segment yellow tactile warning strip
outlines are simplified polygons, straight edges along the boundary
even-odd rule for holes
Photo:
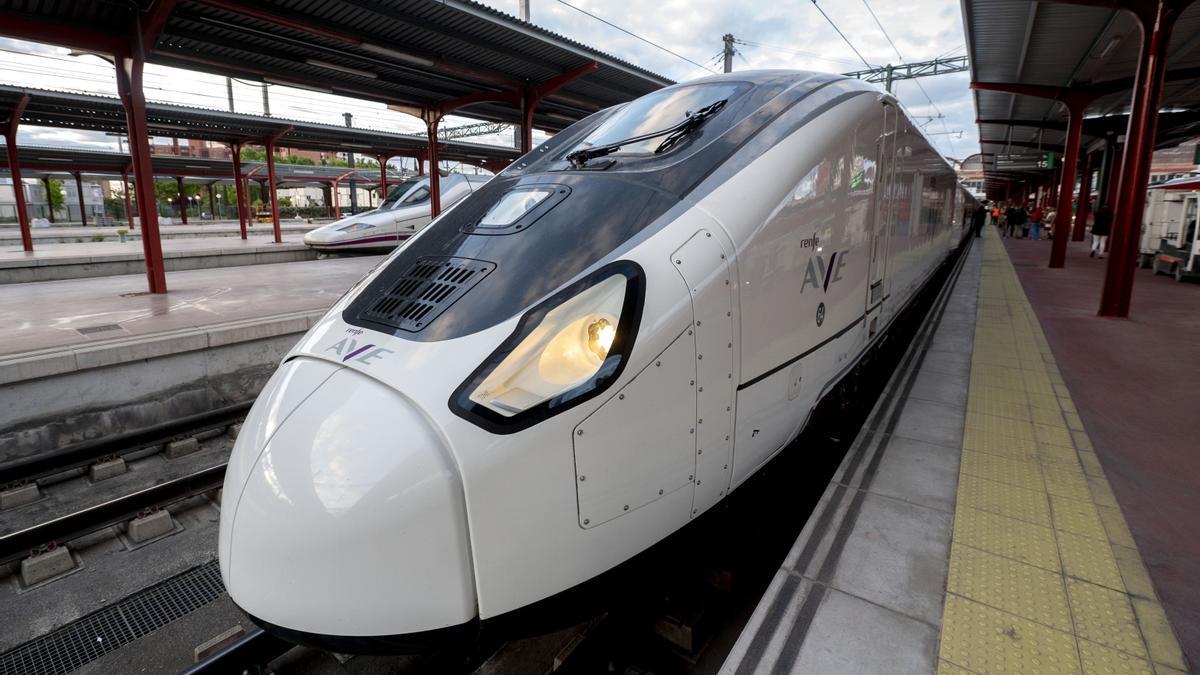
[[[940,639],[940,671],[950,673],[1177,673],[1186,669],[1181,652],[1050,350],[997,233],[989,229],[986,236],[946,597]]]

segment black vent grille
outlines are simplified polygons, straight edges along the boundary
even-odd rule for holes
[[[423,257],[416,260],[412,267],[398,277],[357,315],[360,320],[382,324],[410,332],[420,331],[492,271],[497,266],[493,263],[466,258],[444,257]]]
[[[224,592],[217,561],[212,561],[147,589],[34,640],[0,655],[0,673],[18,675],[56,675],[70,672],[159,628],[213,601]]]

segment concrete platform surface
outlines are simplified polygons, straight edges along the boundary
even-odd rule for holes
[[[30,283],[0,287],[0,316],[10,317],[0,327],[0,356],[84,346],[113,339],[143,336],[183,329],[327,308],[357,280],[383,258],[379,255],[230,268],[181,271],[168,275],[169,293],[162,295],[147,294],[145,276],[138,275]]]
[[[108,239],[117,239],[117,229],[128,229],[127,238],[140,239],[141,228],[130,229],[126,221],[120,220],[107,225],[90,224],[84,227],[77,222],[64,224],[54,224],[49,227],[31,228],[31,234],[36,247],[39,241],[50,242],[74,242],[77,238],[89,243],[95,237],[102,236]],[[193,221],[188,224],[160,224],[160,234],[164,239],[240,235],[240,229],[237,220]],[[286,233],[303,233],[332,221],[332,219],[315,219],[312,223],[286,219],[281,222],[281,230]],[[21,245],[20,229],[13,223],[4,223],[0,228],[0,246]],[[248,227],[248,232],[253,234],[272,231],[270,223],[256,223]]]
[[[1200,393],[1200,362],[1196,348],[1200,327],[1200,286],[1139,269],[1135,276],[1130,319],[1103,319],[1096,317],[1107,260],[1092,259],[1086,242],[1070,242],[1065,269],[1048,270],[1049,242],[1006,240],[1006,247],[1023,288],[1042,326],[1095,448],[1095,454],[1109,480],[1153,582],[1193,668],[1200,669],[1200,517],[1200,451],[1196,423]]]
[[[19,243],[0,247],[0,268],[19,267],[126,259],[143,259],[142,242],[138,239],[124,242],[115,241],[38,244],[35,240],[35,249],[32,253],[23,251]],[[303,234],[284,234],[282,244],[275,244],[269,229],[266,233],[254,232],[245,240],[240,239],[235,228],[233,236],[210,237],[183,239],[163,239],[164,258],[184,257],[225,252],[238,252],[303,248]]]

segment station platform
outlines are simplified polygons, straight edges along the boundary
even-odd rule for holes
[[[132,275],[144,272],[145,267],[142,243],[140,239],[121,242],[115,240],[73,243],[36,243],[34,252],[23,252],[19,243],[0,250],[0,285],[107,276]],[[318,258],[318,253],[303,244],[303,234],[284,234],[282,243],[275,244],[272,233],[254,233],[243,241],[235,230],[234,236],[163,239],[162,244],[165,269],[169,272],[311,260]]]
[[[168,275],[169,293],[162,295],[147,294],[144,274],[28,283],[0,288],[0,315],[20,319],[0,324],[0,462],[126,429],[141,429],[167,420],[253,399],[285,353],[338,298],[381,259],[379,255],[224,268],[178,271]]]
[[[31,235],[36,249],[41,244],[90,242],[99,240],[108,241],[119,241],[118,230],[125,229],[127,239],[140,241],[141,233],[140,228],[129,229],[127,221],[120,220],[106,225],[90,224],[84,227],[79,223],[56,223],[49,226],[32,228]],[[188,224],[160,224],[160,237],[164,240],[215,237],[241,236],[237,220],[196,221]],[[281,220],[281,232],[302,234],[333,220],[329,218],[308,222],[289,220]],[[0,247],[21,247],[20,229],[13,224],[7,222],[0,230]],[[268,223],[255,223],[247,228],[249,234],[271,233],[273,227]]]
[[[1156,364],[1168,362],[1162,350],[1186,324],[1150,320],[1158,313],[1195,313],[1200,295],[1159,296],[1157,287],[1136,286],[1133,321],[1111,321],[1095,317],[1102,266],[1074,244],[1067,272],[1045,269],[1049,242],[1003,241],[988,227],[983,240],[975,240],[953,287],[939,301],[876,405],[723,665],[722,672],[1171,673],[1183,673],[1198,662],[1194,596],[1200,592],[1194,549],[1200,539],[1194,488],[1200,460],[1181,425],[1166,431],[1176,437],[1164,442],[1159,397],[1187,394],[1175,386],[1154,397],[1139,392],[1164,385]]]

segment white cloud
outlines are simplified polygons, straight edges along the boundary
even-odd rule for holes
[[[714,0],[566,0],[572,4],[619,25],[646,40],[719,72],[722,35],[727,33],[753,45],[738,45],[733,69],[777,68],[843,72],[862,69],[862,63],[809,0],[773,0],[765,3],[721,2]],[[533,23],[680,82],[706,75],[710,72],[554,0],[532,0]],[[65,49],[2,38],[0,42],[0,81],[26,86],[115,94],[115,81],[110,64],[94,56],[71,57]],[[958,0],[867,0],[907,62],[965,52]],[[973,104],[966,74],[947,75],[897,83],[895,93],[914,115],[945,115],[925,125],[943,154],[961,158],[978,150]],[[354,112],[355,126],[405,133],[424,133],[421,121],[375,103],[272,85],[269,92],[271,111],[275,116],[341,125],[343,112]],[[149,65],[145,74],[148,100],[221,109],[228,108],[225,79],[217,76]],[[870,64],[902,63],[871,16],[863,0],[822,0],[820,5]],[[37,143],[72,143],[116,149],[115,140],[102,135],[48,130],[22,130],[22,138]],[[257,83],[234,82],[234,108],[243,113],[262,114],[262,91]],[[515,15],[518,0],[482,0],[500,10]],[[512,136],[504,133],[474,140],[506,143]],[[446,126],[470,122],[464,118],[448,118]],[[963,131],[961,140],[944,132]]]

